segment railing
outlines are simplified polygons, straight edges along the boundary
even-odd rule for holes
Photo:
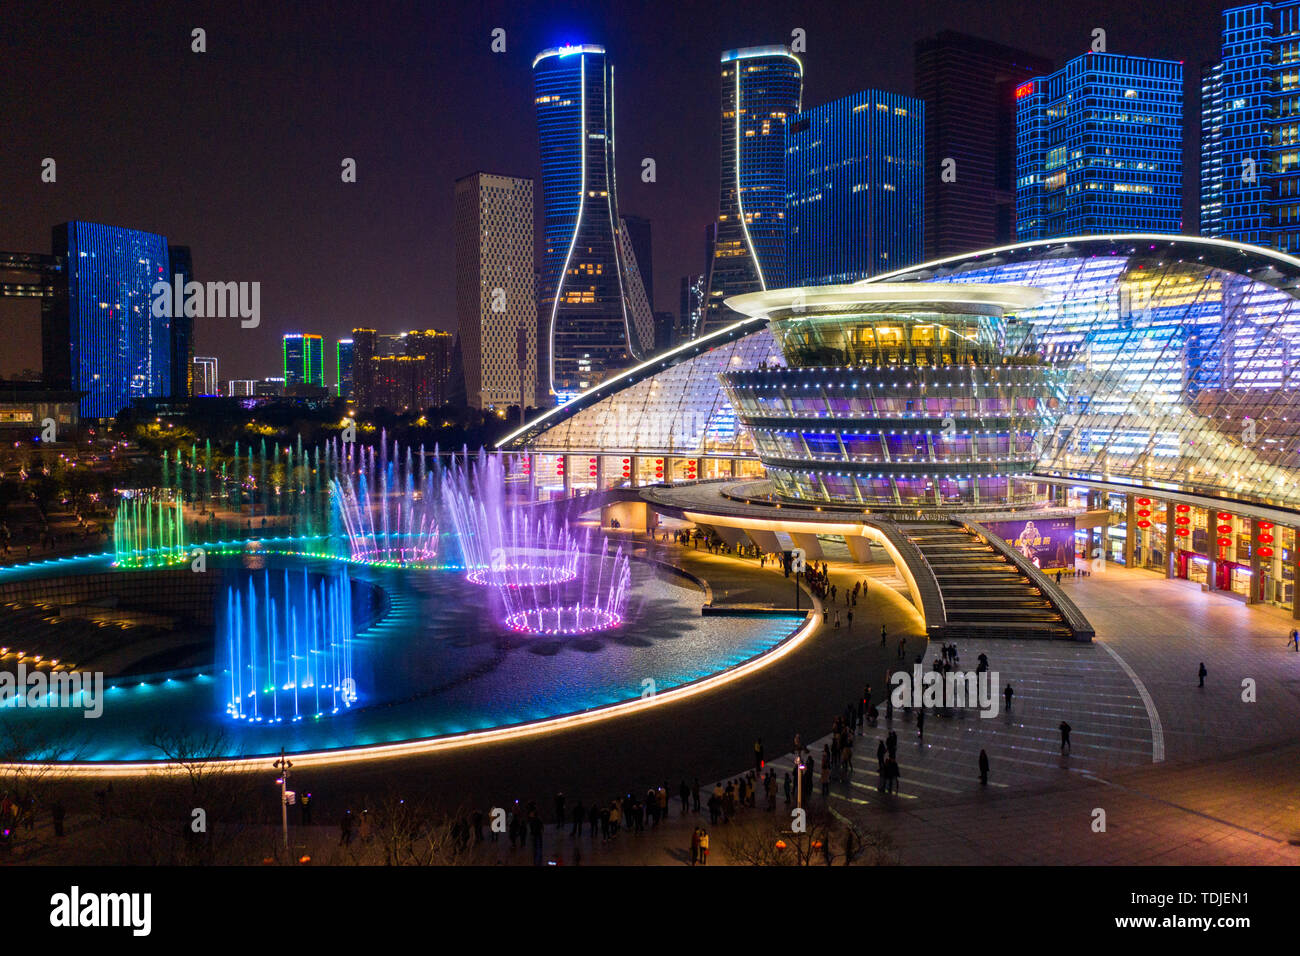
[[[1017,550],[1009,545],[1000,537],[974,521],[962,521],[962,525],[971,533],[979,537],[992,547],[995,551],[1029,578],[1059,614],[1077,641],[1092,641],[1095,636],[1095,629],[1070,598],[1050,578],[1047,574],[1035,566]]]

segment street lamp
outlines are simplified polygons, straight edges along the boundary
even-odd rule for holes
[[[287,851],[289,847],[287,816],[287,811],[289,792],[287,786],[287,781],[292,764],[286,757],[282,747],[280,758],[272,765],[280,774],[279,781],[281,788],[282,822],[284,845]]]

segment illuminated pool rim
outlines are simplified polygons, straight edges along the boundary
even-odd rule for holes
[[[822,604],[807,591],[811,609],[793,632],[764,652],[734,666],[657,693],[567,714],[503,727],[400,741],[332,749],[289,751],[299,767],[326,767],[415,757],[468,747],[484,746],[553,733],[642,712],[702,695],[747,677],[775,663],[802,646],[823,622]],[[140,761],[80,761],[54,762],[37,760],[0,763],[0,770],[12,772],[42,771],[56,777],[106,778],[188,773],[187,765],[160,760]],[[220,554],[253,553],[282,555],[349,562],[349,558],[303,547],[326,536],[308,538],[264,538],[196,545]],[[22,572],[113,558],[112,552],[45,560],[0,568],[0,580]],[[266,755],[243,757],[219,757],[187,763],[202,763],[234,772],[265,771]],[[454,566],[446,570],[465,570]]]

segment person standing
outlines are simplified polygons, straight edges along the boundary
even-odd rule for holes
[[[881,633],[881,648],[886,646],[887,635],[886,626],[882,623],[880,631]]]
[[[1061,738],[1061,752],[1070,754],[1071,750],[1070,738],[1071,728],[1067,722],[1062,721],[1059,727]]]
[[[1006,713],[1011,713],[1012,709],[1012,700],[1014,695],[1014,691],[1012,686],[1009,682],[1004,691],[1005,707]]]
[[[1204,662],[1200,662],[1198,673],[1199,681],[1199,687],[1203,688],[1205,685],[1205,679],[1208,673],[1207,669]]]
[[[978,760],[981,785],[987,785],[989,772],[989,760],[985,750],[981,749]]]
[[[700,853],[700,847],[701,831],[698,826],[693,829],[691,837],[690,854],[690,864],[692,867],[697,865]]]
[[[887,755],[887,751],[885,742],[883,739],[879,741],[876,754],[878,762],[878,770],[882,772],[885,764],[885,760]]]
[[[886,739],[886,746],[889,758],[895,758],[897,750],[897,736],[895,731],[891,730]]]
[[[1295,652],[1300,652],[1300,630],[1294,628],[1290,633],[1288,640],[1288,644]]]
[[[701,828],[700,841],[700,857],[701,865],[707,866],[708,855],[709,851],[709,838],[707,830]]]

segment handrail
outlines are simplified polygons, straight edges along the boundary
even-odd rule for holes
[[[1062,617],[1076,641],[1092,641],[1095,636],[1095,630],[1086,617],[1060,587],[1055,584],[1047,574],[1035,566],[1021,553],[982,525],[973,521],[965,520],[960,522],[967,531],[982,539],[1004,558],[1029,578]]]

